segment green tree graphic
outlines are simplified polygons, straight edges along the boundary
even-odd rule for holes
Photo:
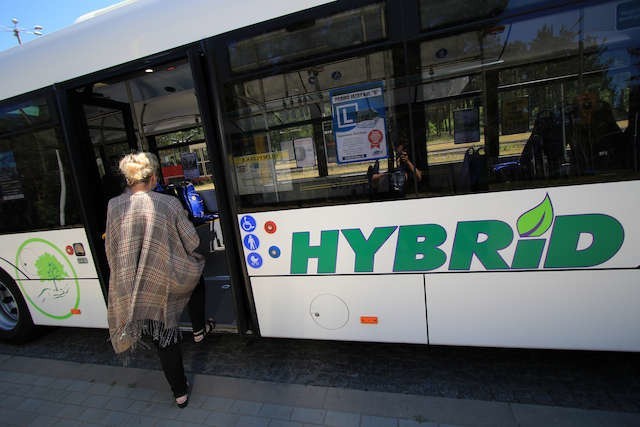
[[[55,281],[70,276],[64,269],[64,267],[55,256],[49,253],[45,253],[36,260],[35,264],[40,280],[49,280],[53,281],[54,287],[54,296],[58,297],[58,298],[63,296],[68,292],[65,290],[60,290]],[[40,296],[50,288],[44,288],[39,295]]]

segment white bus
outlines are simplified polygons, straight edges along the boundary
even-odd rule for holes
[[[640,351],[640,227],[636,224],[640,202],[638,116],[640,109],[640,2],[633,0],[597,1],[489,0],[473,3],[457,0],[241,2],[137,0],[84,17],[71,26],[0,54],[0,339],[27,340],[40,325],[105,328],[108,275],[102,238],[106,201],[119,191],[115,167],[121,155],[136,150],[152,151],[160,157],[164,183],[192,182],[217,218],[198,227],[206,257],[207,310],[224,330],[269,337],[449,345]]]

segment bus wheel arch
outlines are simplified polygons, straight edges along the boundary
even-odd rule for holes
[[[17,343],[24,342],[34,337],[37,329],[33,322],[30,312],[21,291],[15,281],[4,270],[0,269],[0,340]]]

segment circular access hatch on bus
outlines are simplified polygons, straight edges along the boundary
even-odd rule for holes
[[[349,318],[349,310],[347,304],[340,298],[331,294],[322,294],[315,297],[310,304],[310,314],[315,323],[324,329],[335,330],[345,326]]]

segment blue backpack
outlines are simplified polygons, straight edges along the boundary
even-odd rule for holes
[[[190,219],[196,226],[207,221],[215,219],[216,215],[205,212],[205,208],[204,201],[199,193],[195,189],[194,185],[188,181],[184,181],[179,184],[168,184],[161,192],[172,195],[180,200],[183,206],[187,211]]]

